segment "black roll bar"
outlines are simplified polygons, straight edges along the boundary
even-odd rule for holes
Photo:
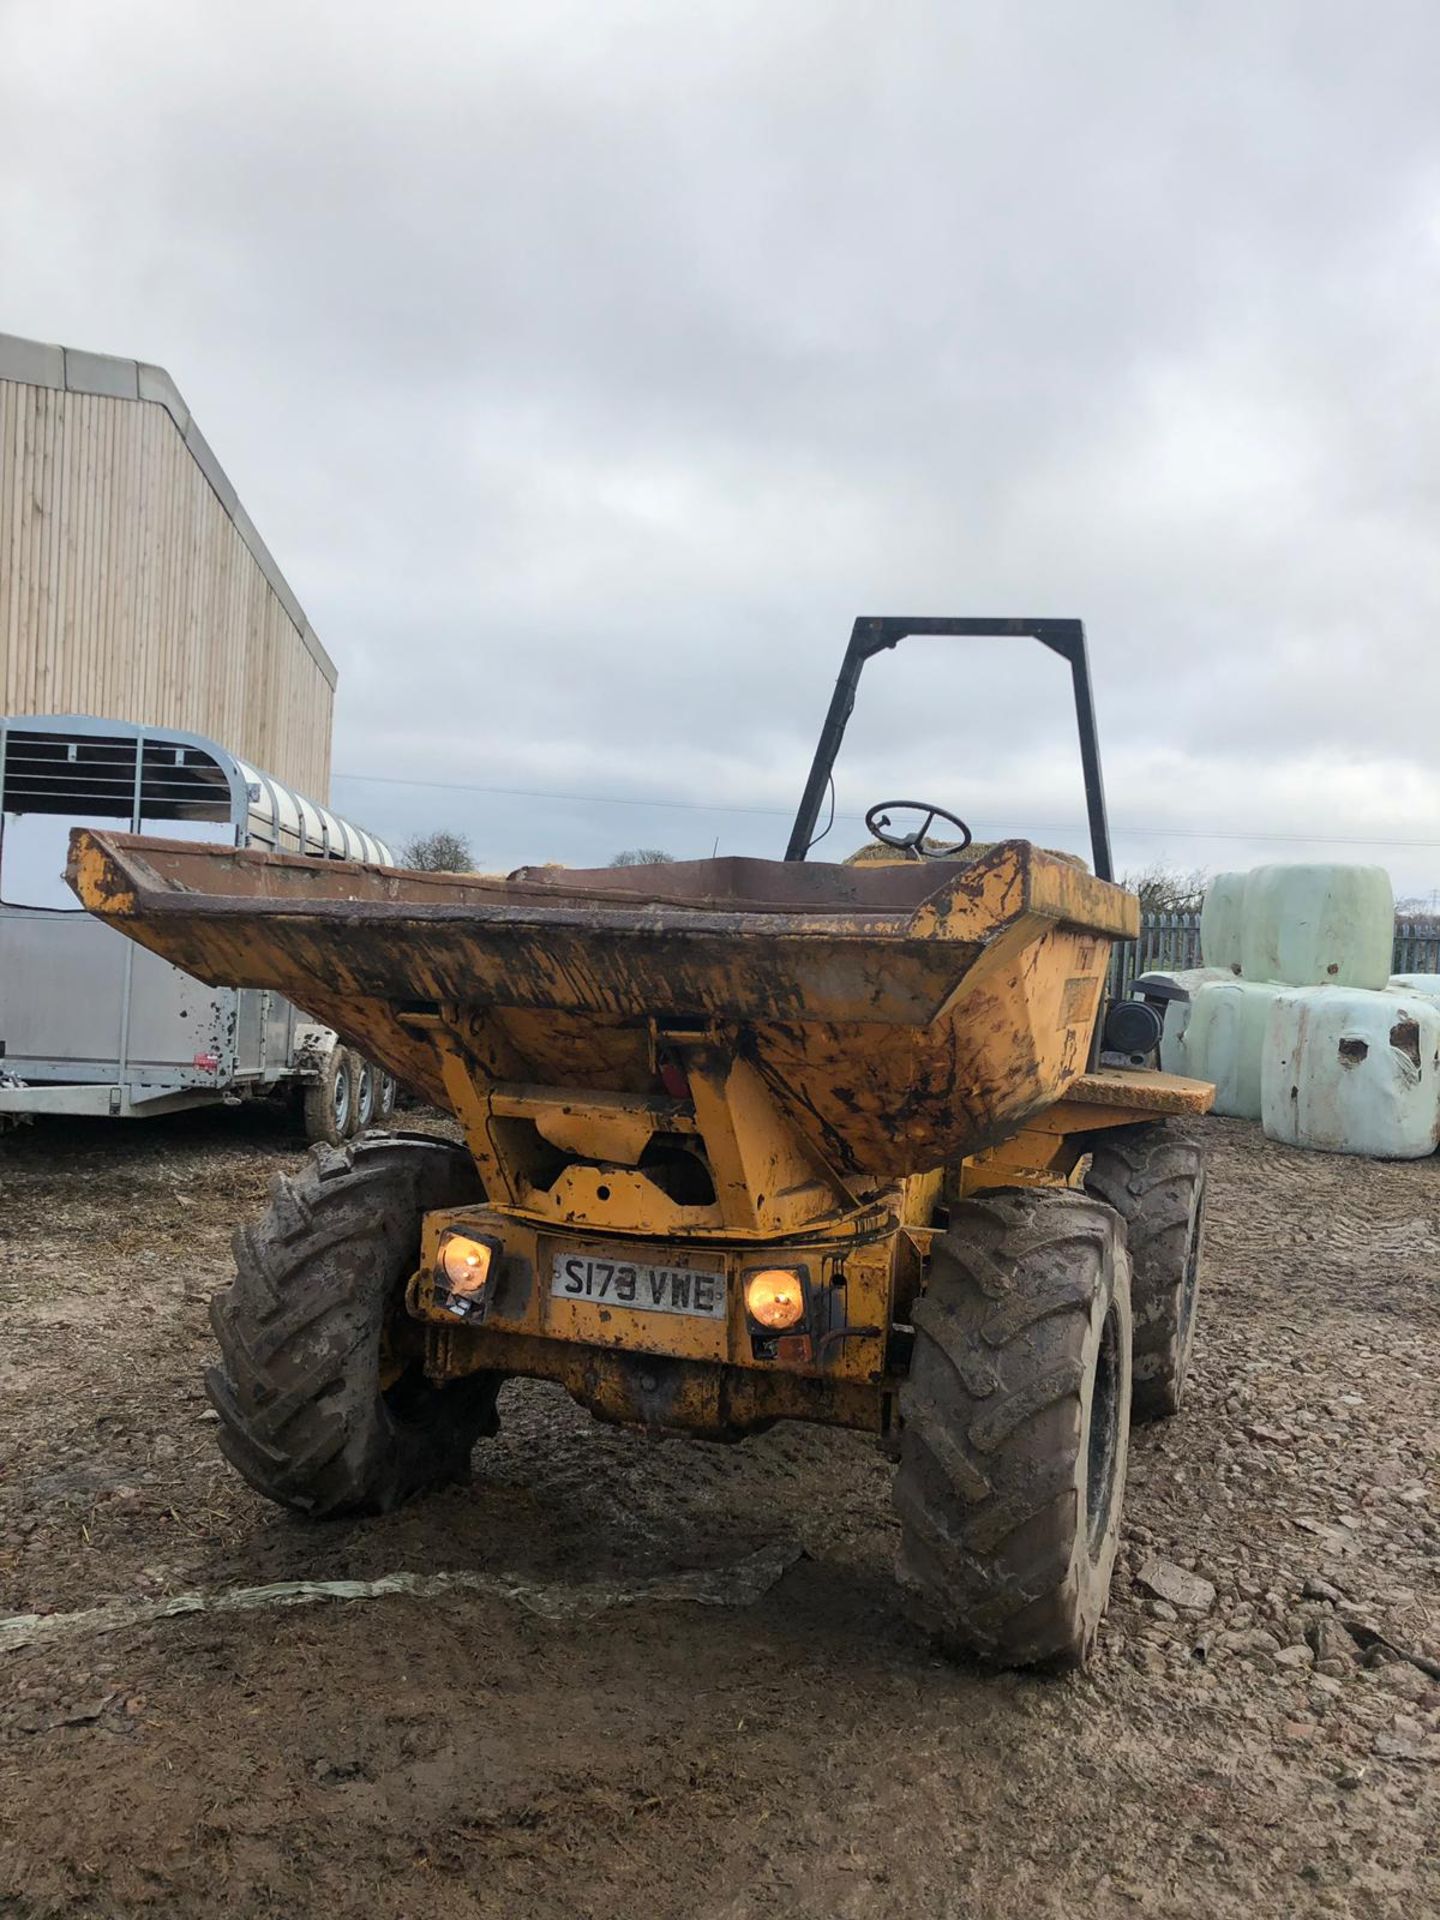
[[[784,856],[787,861],[805,861],[814,840],[822,803],[854,704],[864,662],[911,636],[979,638],[1019,636],[1033,638],[1070,663],[1095,876],[1108,881],[1114,877],[1093,700],[1083,623],[1077,619],[887,616],[858,618],[854,625]]]

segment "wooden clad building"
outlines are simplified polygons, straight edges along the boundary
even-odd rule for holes
[[[322,803],[328,801],[335,668],[169,377],[157,366],[0,335],[0,716],[77,713],[200,733]]]

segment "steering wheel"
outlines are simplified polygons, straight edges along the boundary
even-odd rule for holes
[[[965,822],[945,809],[922,802],[895,800],[874,805],[865,815],[865,824],[874,839],[915,859],[951,859],[969,847],[973,839],[972,831]],[[934,848],[925,847],[924,842],[930,827],[937,818],[958,829],[963,838]],[[924,818],[917,830],[903,834],[887,832],[891,810],[907,810],[923,814]]]

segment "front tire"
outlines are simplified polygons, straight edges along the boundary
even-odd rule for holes
[[[219,1445],[230,1464],[264,1497],[311,1517],[386,1511],[430,1487],[466,1478],[474,1442],[497,1431],[496,1400],[502,1377],[488,1372],[439,1388],[389,1338],[403,1312],[403,1291],[418,1261],[422,1215],[482,1197],[470,1156],[447,1142],[391,1136],[362,1141],[342,1152],[318,1148],[297,1178],[276,1180],[265,1216],[235,1234],[236,1279],[212,1304],[211,1320],[222,1358],[206,1375],[206,1391],[220,1418]]]
[[[910,1373],[901,1391],[901,1458],[893,1493],[902,1528],[897,1571],[913,1615],[946,1649],[1002,1666],[1084,1665],[1093,1648],[1108,1597],[1118,1540],[1128,1448],[1131,1375],[1129,1267],[1122,1233],[1110,1209],[1076,1191],[1014,1190],[960,1202],[952,1208],[950,1230],[935,1242],[925,1291],[914,1310],[915,1340]]]
[[[1182,1403],[1193,1345],[1204,1234],[1206,1168],[1204,1148],[1161,1124],[1098,1136],[1086,1182],[1087,1190],[1116,1210],[1126,1224],[1131,1266],[1135,1332],[1133,1410],[1135,1419],[1150,1420],[1175,1414]]]

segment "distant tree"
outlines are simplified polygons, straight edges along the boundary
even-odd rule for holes
[[[1150,867],[1122,875],[1121,884],[1139,897],[1143,913],[1195,913],[1200,911],[1210,876],[1201,869],[1182,874],[1153,863]]]
[[[460,834],[444,829],[410,838],[399,851],[400,867],[412,870],[465,873],[475,871],[475,860],[468,840]]]
[[[637,848],[619,852],[608,863],[611,868],[625,868],[649,865],[674,863],[674,856],[662,850],[651,848]]]

